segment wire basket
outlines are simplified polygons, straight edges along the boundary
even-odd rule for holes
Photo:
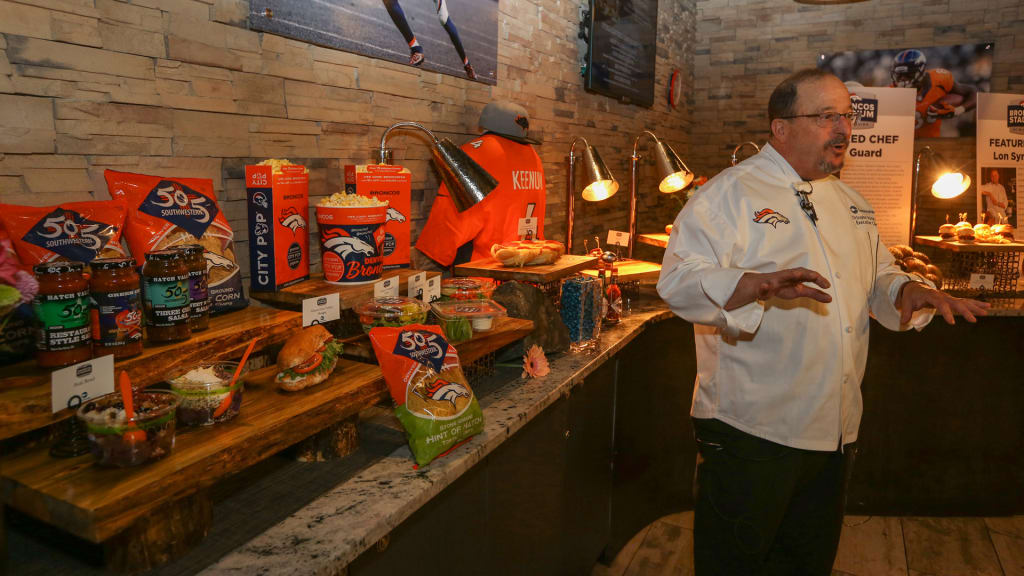
[[[1021,277],[1021,259],[1024,250],[1004,251],[954,252],[942,286],[943,290],[956,295],[973,297],[985,294],[1004,295],[1014,295],[1019,293],[1018,285]],[[972,274],[984,274],[993,276],[992,290],[971,287],[970,283]]]

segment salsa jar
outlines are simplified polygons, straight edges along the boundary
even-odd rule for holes
[[[82,262],[53,262],[36,265],[33,270],[39,285],[39,290],[33,301],[33,310],[39,323],[37,335],[37,364],[42,367],[62,367],[89,360],[92,356],[90,317],[89,284],[84,272],[85,266]]]
[[[90,289],[92,300],[92,332],[94,355],[99,356],[113,353],[115,360],[135,356],[142,352],[143,344],[140,279],[134,258],[104,258],[91,261],[92,275],[90,281]]]
[[[208,270],[203,246],[198,244],[189,244],[175,247],[174,249],[183,255],[189,276],[190,312],[190,325],[193,332],[208,329],[211,304],[208,287]]]
[[[154,343],[174,342],[188,339],[191,335],[190,318],[189,272],[185,260],[179,252],[174,250],[159,250],[146,253],[146,260],[143,270],[144,294],[144,304],[147,340]]]

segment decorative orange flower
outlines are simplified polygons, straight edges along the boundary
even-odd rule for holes
[[[550,367],[543,350],[540,346],[533,344],[527,351],[523,358],[523,372],[520,378],[538,378],[546,376],[550,373]]]

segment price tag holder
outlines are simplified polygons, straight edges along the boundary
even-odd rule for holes
[[[518,235],[522,240],[523,238],[532,240],[538,238],[538,218],[534,217],[528,217],[518,219]]]
[[[399,297],[399,276],[392,276],[392,277],[381,280],[374,284],[374,298],[393,297]]]
[[[992,290],[994,287],[994,275],[990,274],[985,274],[973,273],[970,275],[969,284],[970,288],[977,289]]]
[[[316,324],[323,324],[331,321],[340,319],[340,300],[338,292],[331,294],[304,299],[302,303],[303,327],[305,327]]]
[[[630,234],[626,232],[611,230],[609,230],[606,245],[616,245],[622,247],[629,247]]]
[[[426,272],[421,272],[409,277],[408,283],[408,297],[423,300],[426,276]]]
[[[55,413],[67,408],[76,408],[82,404],[94,398],[114,391],[114,355],[107,355],[51,372],[51,410]]]
[[[441,298],[441,276],[433,276],[426,281],[426,287],[424,291],[424,302],[431,303]]]

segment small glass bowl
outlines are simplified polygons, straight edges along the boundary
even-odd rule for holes
[[[168,372],[164,379],[171,385],[171,390],[180,400],[177,410],[178,423],[184,426],[205,426],[230,420],[238,414],[241,406],[244,389],[244,368],[233,388],[230,384],[239,362],[223,361],[200,363]]]
[[[76,415],[82,422],[86,429],[91,451],[101,466],[118,467],[127,467],[139,465],[162,458],[169,454],[174,446],[175,430],[175,410],[178,404],[178,397],[167,391],[136,392],[133,397],[134,416],[133,420],[127,420],[121,393],[111,393],[87,402],[79,408]]]

